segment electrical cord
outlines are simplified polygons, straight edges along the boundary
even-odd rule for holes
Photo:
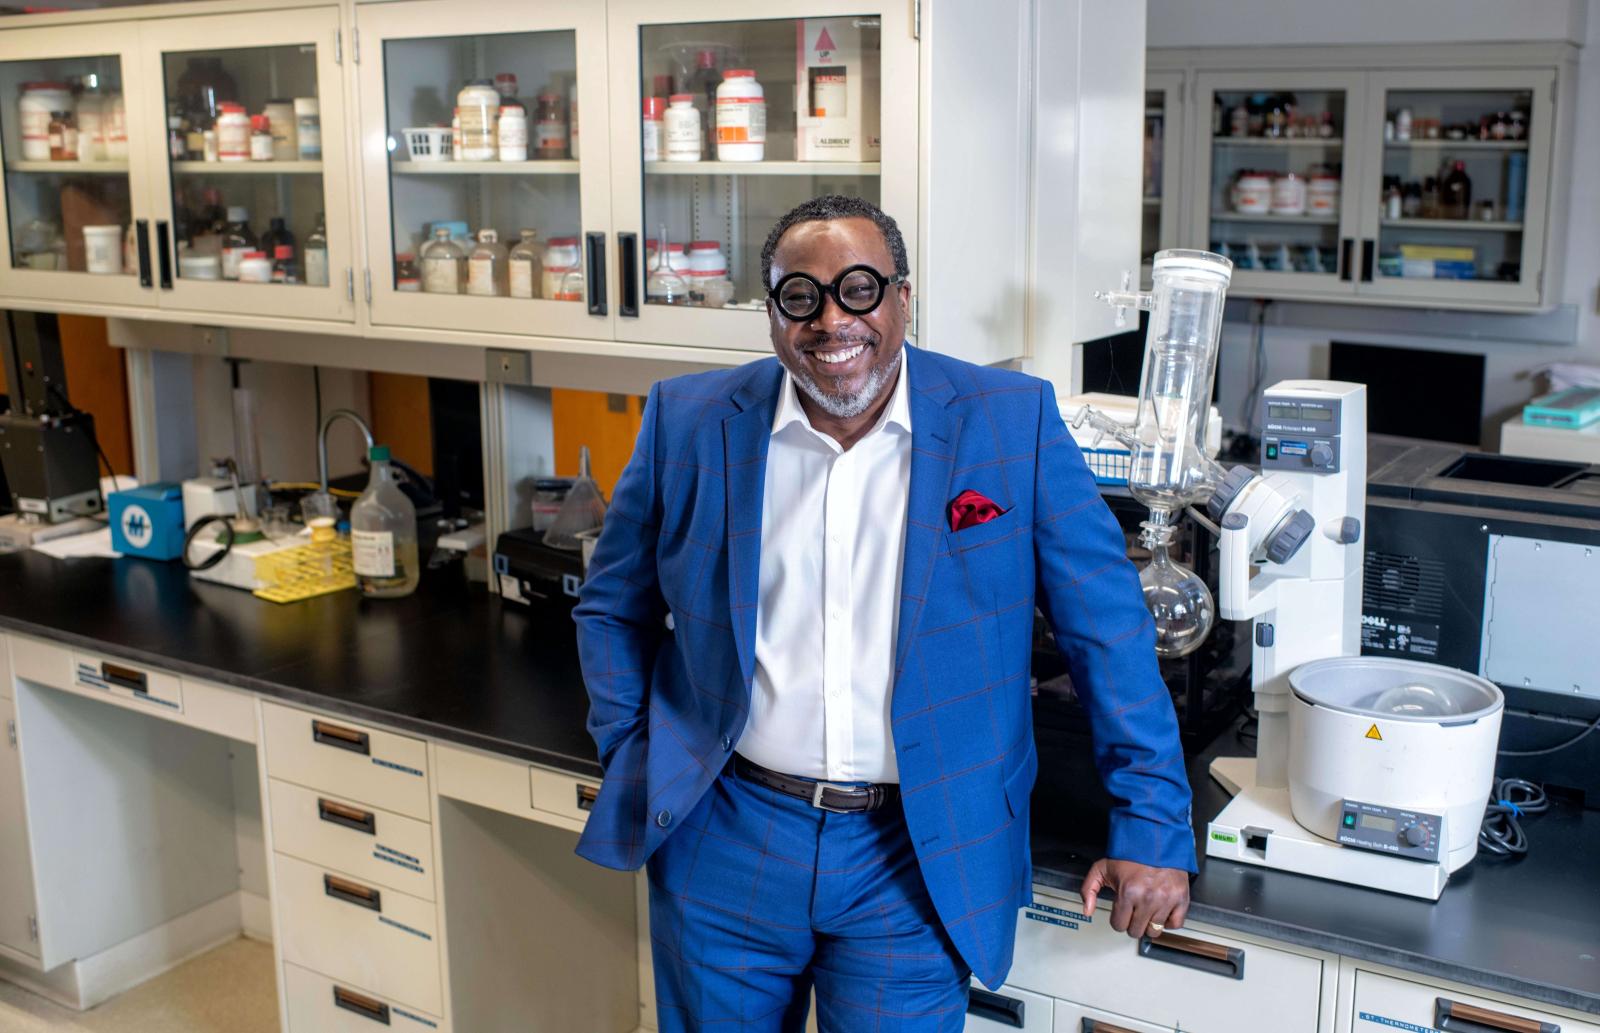
[[[1497,750],[1499,756],[1520,757],[1528,757],[1543,756],[1564,750],[1578,743],[1600,728],[1600,716],[1597,716],[1588,726],[1574,736],[1563,742],[1552,746],[1536,750],[1517,751],[1509,750]]]
[[[84,425],[88,432],[90,439],[114,486],[116,482],[116,475],[113,467],[102,447],[93,426],[93,420],[91,415],[73,405],[56,382],[47,382],[48,389],[52,391],[70,415],[89,417]],[[105,512],[107,508],[107,501],[96,476],[96,489],[100,504],[100,512]]]
[[[1495,779],[1492,793],[1479,833],[1479,848],[1491,855],[1502,857],[1522,856],[1528,852],[1529,844],[1521,823],[1522,818],[1545,812],[1549,807],[1548,798],[1540,786],[1527,780],[1516,778]]]
[[[235,539],[235,532],[231,516],[213,513],[202,516],[191,526],[185,536],[181,557],[185,567],[191,571],[204,571],[216,566],[231,552]],[[190,548],[202,530],[214,523],[223,523],[226,532],[222,548],[198,563],[193,562],[190,557]]]

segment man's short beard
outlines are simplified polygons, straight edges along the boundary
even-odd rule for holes
[[[795,382],[824,412],[837,419],[852,419],[865,413],[878,398],[886,386],[898,373],[903,354],[903,350],[886,366],[875,367],[869,371],[866,382],[858,392],[841,395],[827,393],[803,366],[793,371]]]

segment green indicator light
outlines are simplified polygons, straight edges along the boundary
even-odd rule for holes
[[[1348,827],[1354,827],[1356,820],[1356,816],[1353,814],[1346,814],[1344,817],[1344,824]]]

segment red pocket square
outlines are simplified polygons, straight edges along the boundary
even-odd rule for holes
[[[971,489],[962,491],[948,506],[948,517],[951,530],[958,531],[988,522],[1007,512],[981,493]]]

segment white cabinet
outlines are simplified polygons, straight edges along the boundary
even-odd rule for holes
[[[6,689],[0,693],[0,953],[7,950],[33,958],[38,957],[37,915],[18,747],[14,705],[11,700],[9,665],[0,664],[0,677],[4,678]],[[0,636],[0,649],[5,640]]]
[[[1055,1029],[1054,1018],[1057,1003],[1049,997],[1003,985],[999,991],[991,992],[974,982],[969,993],[965,1033],[999,1033],[1004,1030],[1017,1029],[1039,1033],[1051,1033]]]
[[[1143,149],[1140,256],[1143,285],[1149,285],[1154,254],[1158,251],[1178,246],[1182,191],[1184,184],[1183,169],[1185,120],[1183,116],[1183,98],[1187,88],[1182,71],[1159,70],[1149,72],[1146,77]]]
[[[1347,961],[1346,968],[1354,989],[1342,993],[1351,1002],[1342,1018],[1341,1033],[1377,1033],[1381,1030],[1404,1029],[1460,1029],[1470,1031],[1514,1031],[1530,1033],[1600,1033],[1600,1022],[1583,1021],[1569,1013],[1523,1001],[1494,997],[1447,984],[1422,983],[1415,976],[1409,978],[1368,970],[1363,964]]]

